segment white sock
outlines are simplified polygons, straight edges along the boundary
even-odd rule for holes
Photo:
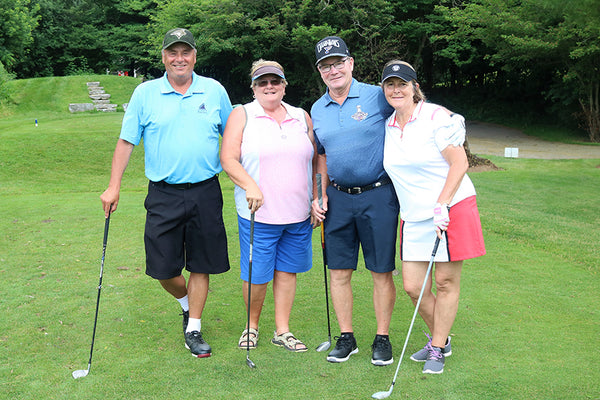
[[[189,311],[188,295],[187,297],[187,295],[182,298],[176,300],[181,304],[181,306],[183,311]]]
[[[188,332],[196,331],[200,332],[201,330],[201,319],[189,318],[188,323],[186,330],[186,334]]]

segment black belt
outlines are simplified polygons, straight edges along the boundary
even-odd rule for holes
[[[364,186],[348,187],[342,186],[332,181],[332,186],[338,190],[350,194],[359,194],[391,183],[391,179],[389,177],[385,177],[373,183]]]
[[[193,183],[187,183],[171,184],[164,181],[165,180],[156,182],[152,181],[153,184],[159,187],[167,187],[175,189],[180,190],[190,189],[195,187],[200,186],[215,180],[218,178],[218,174],[210,178],[199,182]]]

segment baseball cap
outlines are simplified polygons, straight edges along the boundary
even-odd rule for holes
[[[417,75],[415,71],[409,66],[403,63],[397,62],[386,66],[383,71],[382,75],[381,84],[387,79],[391,77],[396,77],[408,82],[413,80],[417,80]]]
[[[165,35],[162,46],[163,50],[167,48],[176,43],[183,43],[187,44],[194,49],[196,49],[196,46],[194,38],[192,34],[189,30],[182,28],[175,28],[168,31]]]
[[[277,75],[283,79],[285,79],[285,77],[283,71],[277,67],[275,66],[268,65],[260,67],[256,70],[252,76],[252,81],[253,81],[264,75],[271,74]]]
[[[318,42],[315,47],[315,52],[317,60],[315,64],[317,64],[322,60],[328,57],[337,56],[346,57],[350,57],[350,53],[344,41],[340,37],[334,36],[328,36]]]

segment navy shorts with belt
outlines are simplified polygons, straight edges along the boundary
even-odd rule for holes
[[[218,176],[197,183],[169,184],[165,182],[149,182],[148,192],[144,205],[147,211],[144,240],[146,252],[146,274],[156,279],[169,279],[179,276],[184,267],[190,272],[216,274],[230,270],[228,255],[226,234],[222,216],[223,201]]]
[[[328,204],[328,209],[324,223],[327,260],[330,269],[357,269],[359,247],[362,248],[366,269],[375,272],[389,272],[394,270],[395,266],[396,242],[398,227],[399,204],[392,184],[389,183],[389,177],[362,187],[347,187],[339,186],[334,183],[327,188]]]

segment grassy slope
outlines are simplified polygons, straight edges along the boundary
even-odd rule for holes
[[[224,215],[228,233],[232,271],[211,279],[211,291],[203,320],[205,335],[214,349],[214,356],[204,360],[193,359],[183,347],[177,305],[144,274],[143,230],[145,185],[142,148],[136,149],[124,179],[120,207],[111,222],[92,372],[84,379],[73,381],[71,371],[87,367],[97,288],[103,224],[98,197],[107,183],[111,158],[123,114],[70,114],[65,107],[83,90],[86,80],[100,80],[110,93],[127,93],[138,83],[131,77],[44,78],[17,82],[19,105],[4,113],[0,125],[0,291],[3,295],[0,305],[0,383],[7,399],[70,398],[102,399],[213,398],[367,399],[374,392],[388,389],[396,366],[382,368],[370,367],[370,344],[374,329],[370,277],[363,267],[355,273],[355,323],[360,352],[345,364],[328,364],[321,353],[290,354],[267,343],[274,325],[272,295],[268,295],[262,316],[259,348],[250,354],[258,369],[245,367],[245,353],[234,348],[245,320],[237,263],[239,259],[232,184],[222,175],[225,204]],[[502,171],[474,174],[488,255],[465,263],[459,312],[452,332],[455,354],[449,358],[443,376],[422,376],[419,365],[404,359],[392,398],[429,399],[600,399],[600,377],[595,356],[600,322],[598,266],[600,259],[597,219],[600,160],[553,161],[492,158]],[[291,323],[293,331],[312,348],[327,338],[319,238],[314,231],[314,269],[299,277],[298,292]],[[391,328],[395,357],[399,356],[413,311],[398,278],[398,298]],[[423,323],[418,319],[407,351],[414,351],[423,345]],[[332,333],[337,334],[335,317],[332,312]],[[117,101],[127,102],[128,94]]]

